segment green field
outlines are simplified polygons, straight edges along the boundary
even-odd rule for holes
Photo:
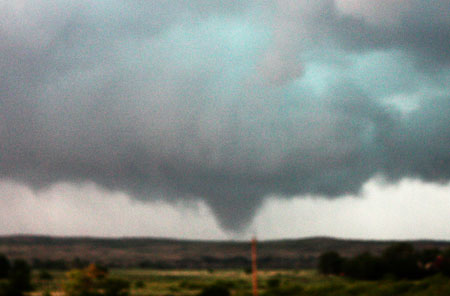
[[[389,279],[378,281],[355,281],[343,277],[319,275],[316,271],[309,270],[291,271],[259,271],[259,295],[266,295],[375,295],[450,295],[450,279],[440,275],[417,281],[397,281]],[[182,270],[172,270],[168,271],[154,270],[122,269],[110,270],[109,277],[125,279],[131,282],[130,295],[167,295],[197,295],[206,287],[213,285],[227,286],[232,295],[251,295],[251,276],[242,270],[194,270],[190,271]],[[42,291],[46,289],[52,291],[52,295],[63,295],[62,288],[65,278],[65,272],[52,272],[54,279],[48,282],[42,282],[38,280],[37,272],[34,272],[34,285],[37,290],[30,295],[41,295]],[[137,287],[139,281],[143,283],[144,287]]]

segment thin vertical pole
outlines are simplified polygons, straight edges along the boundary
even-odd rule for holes
[[[258,296],[258,285],[257,266],[257,259],[256,246],[256,242],[257,242],[255,237],[253,237],[251,243],[251,247],[252,267],[252,280],[253,292],[253,296]]]

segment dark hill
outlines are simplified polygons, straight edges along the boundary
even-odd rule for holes
[[[93,262],[99,261],[109,266],[116,267],[180,268],[243,268],[249,265],[250,255],[250,242],[222,241],[202,241],[148,238],[101,238],[30,236],[2,236],[0,240],[0,252],[11,258],[24,258],[38,265],[48,264],[51,268],[53,262],[60,267],[69,267],[76,257],[78,261]],[[267,241],[258,242],[258,259],[260,268],[310,268],[315,267],[318,256],[325,251],[335,250],[344,256],[353,256],[367,250],[377,255],[394,241],[378,241],[348,240],[329,238],[306,238],[302,239]],[[410,241],[416,249],[433,248],[450,248],[450,241],[423,241]]]

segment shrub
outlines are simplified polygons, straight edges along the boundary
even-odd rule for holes
[[[319,264],[318,262],[319,271],[323,274],[340,274],[342,271],[342,266],[344,261],[343,259],[337,252],[331,251],[332,252],[327,252],[322,254],[319,258]]]
[[[8,259],[5,255],[1,254],[0,255],[0,279],[2,279],[7,278],[10,268],[10,263]]]
[[[67,280],[64,285],[64,291],[66,296],[95,296],[99,295],[110,296],[124,296],[128,295],[130,285],[129,281],[123,279],[107,278],[107,274],[103,272],[99,273],[96,267],[92,265],[90,267],[83,270],[77,269],[71,271],[67,273]]]
[[[219,285],[215,284],[217,285],[212,285],[204,288],[198,295],[201,296],[229,296],[231,295],[229,290],[228,288],[221,285]]]
[[[267,281],[267,287],[270,289],[278,288],[280,285],[280,279],[278,278],[272,278],[268,280]]]
[[[8,276],[12,290],[16,291],[19,296],[23,292],[32,290],[31,281],[31,269],[29,265],[26,261],[21,259],[16,259],[13,263]]]
[[[104,294],[106,296],[127,296],[129,291],[130,283],[126,280],[122,279],[111,278],[104,280],[104,281],[101,286],[103,288]]]
[[[450,276],[450,248],[443,252],[442,256],[439,257],[438,261],[438,265],[440,265],[440,268],[443,274],[447,276]]]
[[[418,258],[423,265],[425,265],[428,263],[430,263],[435,262],[435,261],[440,254],[441,253],[439,249],[435,248],[431,249],[426,249],[421,252],[418,254]]]
[[[394,275],[398,278],[411,279],[416,279],[421,277],[423,273],[418,264],[419,258],[417,254],[416,254],[412,245],[408,243],[399,243],[389,247],[384,251],[382,256],[386,264],[388,271]]]
[[[376,280],[381,279],[386,272],[386,267],[382,259],[374,256],[367,252],[346,261],[343,268],[345,275],[356,279],[367,280]]]
[[[86,266],[85,272],[87,276],[94,280],[101,279],[105,278],[107,274],[108,271],[107,268],[103,267],[100,265],[94,264],[90,264],[87,268]]]
[[[72,270],[67,273],[68,280],[64,283],[63,288],[66,296],[86,296],[97,295],[94,288],[94,284],[92,280],[86,273],[81,270]]]

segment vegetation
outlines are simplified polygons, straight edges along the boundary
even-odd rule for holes
[[[319,258],[318,271],[298,269],[259,270],[259,295],[266,296],[313,295],[317,296],[346,295],[376,296],[380,295],[410,295],[414,296],[431,295],[450,295],[450,249],[445,251],[436,248],[416,250],[410,244],[395,244],[375,254],[364,252],[351,257],[341,257],[338,252],[324,252]],[[33,271],[28,263],[23,260],[10,261],[4,256],[0,255],[1,276],[0,281],[0,296],[20,296],[24,295],[43,296],[57,295],[74,296],[154,296],[158,295],[173,296],[206,296],[210,295],[221,296],[252,296],[251,275],[246,266],[236,269],[216,269],[212,272],[206,268],[201,270],[127,269],[106,268],[100,262],[89,264],[82,260],[73,260],[80,268],[73,268],[67,272],[57,269],[37,269]],[[32,289],[33,293],[27,293]]]
[[[8,275],[10,268],[10,263],[8,259],[5,255],[1,254],[0,255],[0,279],[4,279],[8,277]]]
[[[108,271],[101,267],[91,263],[86,269],[75,269],[67,273],[67,279],[64,283],[64,291],[66,296],[127,296],[129,292],[130,284],[128,280],[120,278],[112,278],[108,277]]]
[[[141,280],[137,280],[139,281],[136,281],[134,285],[136,289],[144,289],[145,287],[145,282]]]
[[[322,254],[319,258],[319,262],[318,267],[319,271],[324,274],[338,274],[342,273],[344,260],[343,259],[338,253],[334,251],[329,251],[331,252],[326,252]]]
[[[23,260],[19,259],[14,260],[12,264],[9,261],[5,256],[0,254],[0,295],[5,296],[21,296],[25,292],[32,290],[31,279],[31,269],[27,262]]]
[[[230,296],[230,293],[229,288],[225,287],[227,286],[219,285],[215,284],[204,288],[203,289],[198,295],[201,296]]]
[[[213,295],[224,295],[226,294],[206,294],[212,291],[223,293],[230,292],[226,295],[240,296],[251,296],[251,275],[247,275],[243,270],[217,270],[212,274],[205,270],[171,270],[111,269],[104,279],[90,280],[84,270],[73,270],[69,272],[55,271],[49,271],[53,278],[49,286],[39,285],[39,272],[35,272],[32,277],[35,289],[32,295],[38,296],[47,291],[52,292],[53,296],[62,294],[64,288],[71,295],[78,295],[89,296],[109,293],[112,295],[147,296],[166,295],[180,296]],[[345,276],[323,275],[313,270],[279,270],[275,271],[263,270],[259,272],[259,291],[261,296],[278,296],[313,295],[317,296],[356,295],[366,296],[407,295],[415,296],[432,295],[436,296],[450,295],[450,282],[447,276],[437,274],[422,279],[408,280],[397,280],[391,277],[368,281],[364,280],[356,280]],[[142,281],[145,286],[138,288],[134,285],[127,287],[126,283]],[[114,280],[108,284],[110,288],[106,291],[104,283],[108,279]],[[123,281],[120,284],[116,280]]]
[[[404,279],[409,280],[413,280],[420,279],[440,273],[444,275],[450,275],[449,271],[450,267],[450,248],[446,251],[442,252],[437,249],[427,249],[420,251],[416,251],[412,245],[408,243],[397,243],[385,249],[380,256],[375,256],[368,252],[363,253],[351,258],[344,258],[335,252],[326,252],[319,257],[318,269],[322,274],[329,275],[344,275],[354,279],[363,280],[377,280],[390,277],[400,280]]]
[[[99,238],[65,238],[38,236],[0,236],[1,251],[11,258],[23,258],[32,265],[33,269],[40,270],[61,270],[82,269],[87,267],[90,263],[99,261],[109,268],[186,269],[209,269],[213,270],[228,269],[240,269],[250,266],[249,242],[222,242],[140,238],[113,239]],[[306,239],[258,242],[258,269],[312,269],[317,267],[319,254],[333,250],[348,257],[353,257],[365,251],[379,256],[382,250],[389,246],[390,242],[376,241],[342,240],[327,238],[310,238]],[[450,247],[450,241],[413,241],[414,248],[418,250],[429,248],[444,249]]]

